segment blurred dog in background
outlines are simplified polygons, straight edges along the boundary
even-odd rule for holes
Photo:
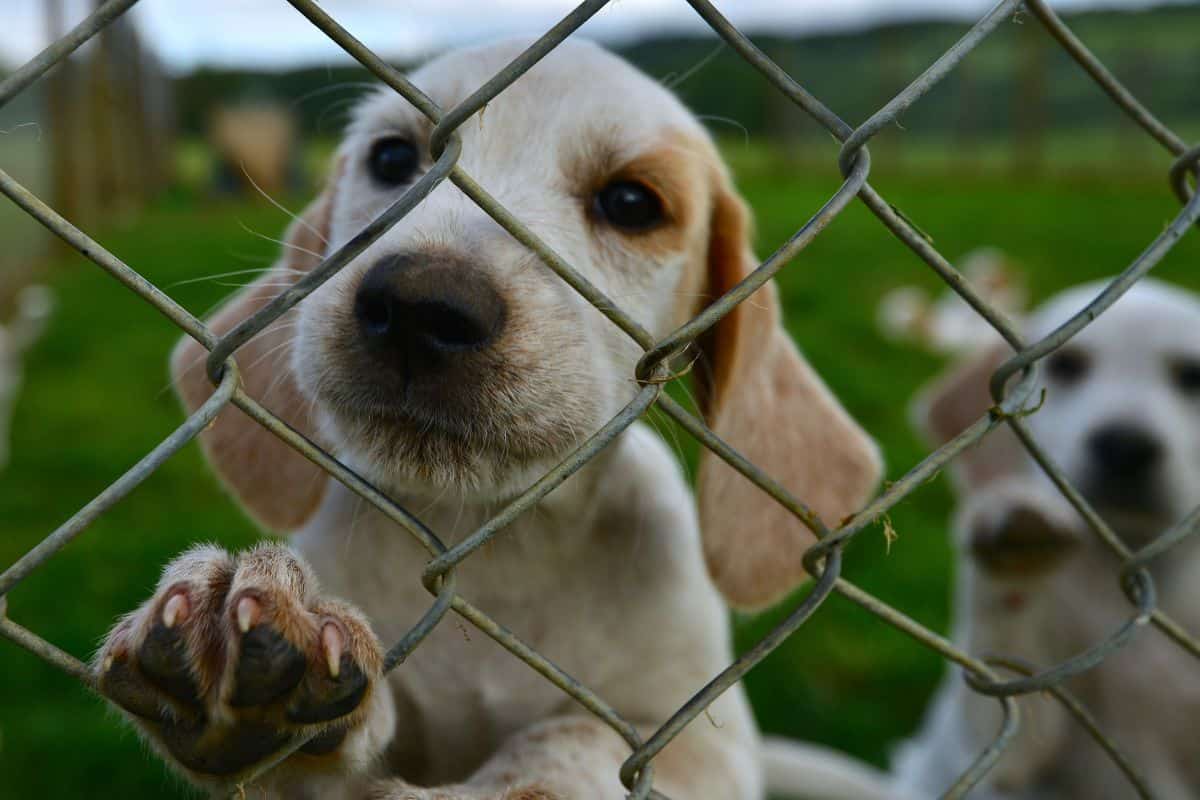
[[[891,290],[882,297],[877,312],[877,323],[885,337],[894,341],[909,342],[936,353],[946,355],[967,353],[1001,341],[995,329],[953,291],[947,288],[935,300],[925,289],[914,286],[902,286]],[[966,254],[962,260],[962,273],[983,299],[996,309],[1014,317],[1024,311],[1029,295],[1018,266],[1000,250],[992,247],[980,247]]]
[[[1200,505],[1200,298],[1179,288],[1145,279],[1040,365],[1044,405],[1027,419],[1038,443],[1131,549],[1142,547]],[[954,641],[974,655],[1009,655],[1039,670],[1054,666],[1108,637],[1136,612],[1119,587],[1120,561],[1089,529],[1005,427],[964,453],[952,469],[960,500],[954,527],[959,556]],[[1132,644],[1066,684],[1144,776],[1155,797],[1177,800],[1200,797],[1200,766],[1195,743],[1200,730],[1200,663],[1154,627],[1140,627]],[[972,797],[1053,800],[1133,798],[1138,794],[1098,743],[1048,694],[1022,697],[1018,736]],[[958,674],[948,674],[918,734],[900,748],[896,762],[898,788],[927,797],[945,791],[995,737],[1001,725],[1000,703],[970,690]],[[1012,351],[1000,343],[968,358],[921,395],[915,405],[916,423],[935,444],[945,443],[991,407],[988,377]],[[1193,634],[1200,632],[1200,540],[1192,536],[1150,563],[1160,606]],[[1103,282],[1068,289],[1039,308],[1023,326],[1032,342],[1050,333],[1103,290]]]

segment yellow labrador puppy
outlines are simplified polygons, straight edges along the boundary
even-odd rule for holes
[[[1200,300],[1190,291],[1145,279],[1042,364],[1043,406],[1027,420],[1037,440],[1129,547],[1137,550],[1200,504]],[[1111,636],[1135,611],[1117,582],[1122,565],[1043,475],[1010,432],[1002,429],[965,454],[956,475],[961,497],[955,528],[959,557],[955,642],[974,654],[1010,656],[1045,670]],[[1200,730],[1200,662],[1155,628],[1146,627],[1125,647],[1067,685],[1142,772],[1155,797],[1174,800],[1200,797],[1200,767],[1195,742]],[[1122,800],[1139,796],[1098,744],[1051,698],[1032,694],[1021,699],[1022,723],[1017,738],[974,795],[987,800]],[[958,674],[948,674],[918,735],[899,750],[896,770],[899,787],[925,797],[944,791],[996,735],[1001,721],[998,702],[970,691]],[[1007,353],[999,346],[971,357],[935,385],[918,404],[919,423],[936,441],[945,441],[983,414],[991,404],[986,381]],[[1196,636],[1200,632],[1200,541],[1193,535],[1150,563],[1159,605]],[[1032,313],[1024,326],[1033,341],[1047,335],[1100,293],[1102,282],[1069,289]]]

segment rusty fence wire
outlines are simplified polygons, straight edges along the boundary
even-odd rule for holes
[[[0,192],[211,351],[206,368],[217,389],[210,399],[138,463],[0,575],[0,634],[95,688],[90,667],[7,617],[5,596],[187,444],[232,403],[388,516],[429,550],[422,581],[434,600],[420,621],[387,652],[385,667],[394,669],[452,609],[614,729],[631,747],[619,776],[634,799],[663,796],[653,789],[653,758],[685,726],[817,612],[828,596],[837,592],[962,668],[973,690],[995,698],[1005,713],[1001,731],[943,796],[961,798],[988,773],[1014,735],[1018,724],[1017,696],[1045,690],[1062,702],[1119,765],[1140,797],[1152,796],[1137,772],[1061,686],[1066,679],[1091,668],[1129,642],[1137,626],[1150,623],[1199,660],[1200,642],[1156,606],[1155,586],[1146,563],[1200,528],[1200,509],[1138,551],[1130,551],[1069,482],[1032,437],[1022,415],[1033,405],[1034,364],[1083,329],[1160,261],[1199,218],[1200,146],[1189,146],[1136,100],[1042,0],[1001,1],[914,81],[857,128],[850,126],[772,61],[707,0],[686,0],[711,28],[770,83],[842,142],[838,163],[845,180],[823,207],[748,277],[696,317],[658,341],[497,202],[458,165],[461,147],[457,129],[610,1],[584,1],[460,105],[441,108],[344,29],[313,0],[287,0],[303,16],[432,121],[433,167],[386,211],[311,272],[222,337],[0,169]],[[279,419],[245,392],[236,363],[237,350],[335,274],[448,179],[646,351],[634,375],[642,388],[623,410],[485,524],[453,548],[372,485]],[[805,553],[804,566],[815,579],[806,596],[783,622],[707,684],[645,740],[601,698],[542,656],[455,590],[455,567],[585,464],[654,405],[762,490],[764,502],[779,502],[818,533],[820,540]],[[670,356],[695,340],[785,266],[856,198],[1004,337],[1017,353],[992,375],[993,408],[958,436],[934,451],[839,527],[828,529],[802,502],[717,437],[705,424],[662,392]],[[927,93],[1004,22],[1017,17],[1026,24],[1039,24],[1131,119],[1175,158],[1167,178],[1183,207],[1177,216],[1103,292],[1053,333],[1036,342],[1026,342],[1008,319],[981,299],[949,261],[869,184],[869,140]],[[982,661],[841,577],[842,548],[965,450],[1001,425],[1007,425],[1091,528],[1124,562],[1119,581],[1130,602],[1129,620],[1080,655],[1036,673],[1019,664]],[[6,103],[139,1],[107,0],[71,31],[0,83],[0,106]],[[305,743],[297,740],[272,760],[274,764]],[[1004,680],[996,669],[1025,674]]]

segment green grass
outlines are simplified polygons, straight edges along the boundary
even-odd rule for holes
[[[32,357],[15,427],[15,461],[0,478],[0,565],[10,564],[130,466],[182,420],[166,381],[165,356],[179,333],[168,322],[94,266],[75,259],[54,270],[62,311]],[[952,258],[979,244],[999,245],[1026,266],[1037,297],[1086,279],[1112,274],[1130,262],[1179,209],[1164,181],[1113,185],[1104,181],[1016,183],[997,177],[971,180],[884,176],[875,184]],[[906,405],[914,390],[941,366],[932,357],[881,341],[873,325],[877,300],[889,287],[910,283],[935,286],[933,275],[856,203],[788,267],[781,280],[790,328],[816,367],[883,446],[893,479],[919,460],[923,452],[906,423]],[[147,596],[163,563],[190,543],[206,539],[237,548],[253,541],[256,533],[207,473],[195,446],[190,446],[21,586],[10,597],[10,617],[84,659],[114,619]],[[747,680],[765,729],[826,742],[882,764],[888,745],[912,729],[943,667],[938,658],[836,596]],[[5,643],[0,644],[0,797],[167,797],[187,794],[100,702],[38,659]],[[215,273],[266,266],[275,246],[246,232],[245,228],[276,236],[287,222],[278,211],[258,205],[200,205],[179,200],[162,204],[132,226],[100,236],[112,251],[199,314],[232,289],[217,282],[177,283]],[[944,528],[951,498],[941,481],[923,487],[890,515],[899,537],[888,549],[881,529],[869,529],[849,548],[845,572],[863,587],[938,631],[947,629],[951,561]],[[795,172],[736,145],[730,150],[743,190],[757,213],[760,253],[765,254],[789,236],[838,186],[836,174]],[[1200,240],[1192,235],[1172,252],[1158,274],[1196,285]],[[736,623],[738,646],[749,646],[786,612],[787,607]]]
[[[0,202],[0,241],[4,245],[0,250],[0,316],[8,311],[9,293],[15,289],[11,283],[24,277],[48,238],[44,230],[14,204],[5,199]],[[39,141],[39,129],[28,123],[21,127],[20,117],[10,114],[0,113],[0,162],[15,179],[34,192],[44,192],[49,181],[45,161],[45,148]]]

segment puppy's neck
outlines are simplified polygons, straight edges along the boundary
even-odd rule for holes
[[[1146,567],[1155,589],[1156,605],[1194,634],[1200,633],[1200,586],[1196,583],[1200,577],[1200,540],[1190,536],[1149,562]],[[1101,541],[1088,542],[1077,556],[1078,563],[1066,571],[1066,583],[1077,582],[1083,587],[1098,576],[1105,581],[1111,581],[1113,592],[1105,593],[1113,598],[1112,608],[1114,617],[1131,615],[1135,608],[1133,601],[1121,590],[1118,577],[1124,565],[1123,560]],[[1135,552],[1155,537],[1131,538],[1123,530],[1116,530],[1130,550]],[[1089,596],[1089,602],[1096,604],[1098,595],[1093,591]]]
[[[407,480],[380,478],[346,459],[350,466],[368,478],[390,498],[426,525],[449,547],[468,537],[499,514],[505,513],[547,470],[540,465],[534,470],[525,470],[510,477],[502,488],[422,485]],[[524,508],[510,525],[517,528],[527,527],[530,520],[556,524],[563,531],[586,531],[602,509],[596,499],[605,495],[599,488],[609,470],[621,470],[620,461],[630,456],[622,435],[577,471],[538,500]]]

